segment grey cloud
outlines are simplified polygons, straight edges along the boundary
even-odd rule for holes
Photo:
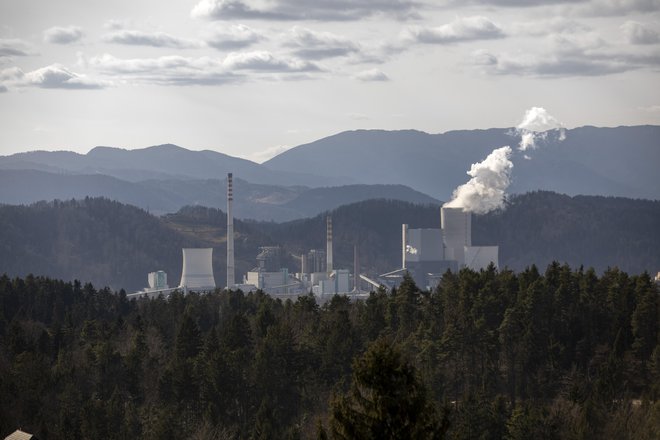
[[[621,26],[621,28],[625,37],[629,43],[638,45],[655,44],[660,43],[660,32],[656,29],[651,28],[647,25],[633,21],[628,21]]]
[[[545,36],[549,34],[562,34],[566,33],[570,34],[590,31],[592,29],[585,24],[562,16],[559,16],[543,20],[519,22],[515,23],[510,27],[513,34],[522,35],[541,36]]]
[[[30,55],[30,45],[22,40],[16,39],[0,39],[0,58],[4,57],[17,56],[26,56]]]
[[[83,36],[83,32],[81,28],[76,26],[70,26],[66,27],[52,27],[44,31],[43,36],[45,41],[49,43],[58,44],[69,44],[74,43],[80,40]]]
[[[266,75],[276,73],[291,75],[307,72],[320,71],[319,67],[313,64],[299,60],[279,58],[268,52],[258,51],[257,52],[231,53],[223,59],[212,57],[197,57],[167,56],[155,58],[121,59],[108,54],[91,58],[88,63],[93,68],[107,75],[117,77],[123,81],[132,82],[165,85],[219,85],[245,81],[249,79],[247,72]]]
[[[355,79],[366,82],[383,82],[391,80],[385,73],[378,69],[372,69],[364,71],[357,73],[354,77]]]
[[[298,27],[294,27],[290,32],[286,40],[285,45],[289,47],[295,48],[295,54],[301,58],[310,59],[319,59],[346,56],[359,52],[359,47],[354,43],[347,39],[328,32],[317,32],[306,28]]]
[[[623,16],[635,13],[657,12],[660,8],[660,0],[593,0],[581,4],[569,7],[568,12],[579,15],[590,16]]]
[[[0,85],[0,93],[6,93],[8,91],[7,87],[1,84]]]
[[[486,17],[480,16],[472,16],[474,17],[456,18],[453,22],[436,27],[413,27],[409,28],[404,31],[404,39],[412,42],[431,44],[447,44],[468,41],[503,38],[505,35],[501,28]]]
[[[265,37],[255,30],[247,26],[240,24],[227,27],[213,29],[206,38],[206,44],[220,50],[235,50],[245,48],[265,39]]]
[[[201,45],[199,42],[172,36],[166,33],[160,32],[146,32],[134,30],[121,30],[105,35],[103,40],[110,43],[129,45],[136,45],[156,47],[179,48],[177,49],[200,47]]]
[[[473,65],[482,68],[487,74],[502,75],[511,75],[541,77],[603,76],[618,73],[646,68],[653,68],[660,65],[660,53],[626,53],[607,50],[601,51],[580,51],[557,53],[512,55],[508,54],[497,55],[486,51],[479,51],[473,54]]]
[[[417,2],[410,0],[317,0],[313,1],[303,0],[273,0],[269,2],[270,8],[252,7],[247,0],[202,0],[190,11],[193,17],[215,20],[249,19],[297,21],[301,20],[331,20],[338,21],[357,20],[362,18],[380,14],[392,15],[398,18],[404,18],[415,16],[415,10]]]

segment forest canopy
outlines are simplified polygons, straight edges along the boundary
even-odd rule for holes
[[[387,419],[407,428],[412,438],[425,438],[432,431],[440,438],[658,438],[660,423],[660,348],[658,336],[659,304],[658,287],[646,273],[634,276],[613,268],[598,276],[594,271],[552,263],[543,273],[533,266],[519,272],[493,269],[447,273],[435,291],[420,291],[409,277],[395,290],[373,292],[365,302],[338,296],[320,306],[311,295],[283,301],[260,292],[218,291],[208,294],[173,294],[169,299],[127,300],[124,292],[33,276],[19,278],[0,276],[0,435],[7,435],[19,427],[44,439],[79,438],[342,438],[353,428],[364,438],[375,432],[400,432],[384,430]],[[380,379],[369,372],[385,370],[397,371]],[[399,397],[392,408],[392,395]]]

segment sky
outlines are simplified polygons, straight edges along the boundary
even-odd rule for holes
[[[0,156],[30,150],[68,150],[84,153],[99,145],[133,149],[170,142],[192,150],[208,149],[261,162],[289,148],[349,129],[415,129],[437,134],[451,130],[517,126],[528,107],[543,106],[566,127],[660,124],[660,0],[182,0],[167,2],[151,0],[0,0]]]

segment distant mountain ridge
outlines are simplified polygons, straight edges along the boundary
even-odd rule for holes
[[[481,161],[495,148],[506,145],[516,147],[519,140],[509,127],[492,129],[451,131],[440,134],[430,134],[413,130],[390,131],[378,130],[361,130],[344,132],[291,149],[263,163],[271,170],[288,171],[299,169],[317,169],[319,173],[330,172],[352,177],[362,183],[397,183],[409,186],[439,199],[450,199],[453,189],[468,179],[466,173],[472,164]],[[560,142],[552,133],[539,148],[528,153],[529,159],[517,151],[513,156],[514,167],[509,193],[522,193],[532,190],[548,190],[574,195],[580,194],[621,196],[637,198],[660,199],[660,180],[657,169],[660,162],[660,126],[645,126],[602,128],[588,126],[566,130],[566,139]]]
[[[0,170],[0,203],[16,205],[33,203],[39,201],[82,199],[86,197],[104,197],[139,207],[156,214],[172,213],[187,205],[198,205],[226,209],[226,179],[147,180],[139,182],[132,182],[101,174],[61,174],[35,170]],[[402,185],[354,185],[311,189],[303,186],[281,186],[250,183],[240,178],[234,178],[235,196],[234,213],[237,218],[246,218],[265,221],[285,221],[312,216],[345,204],[371,199],[394,199],[423,204],[439,204],[439,201]]]
[[[388,131],[382,130],[361,130],[344,132],[292,148],[261,164],[209,150],[193,151],[170,144],[131,150],[109,147],[96,147],[86,154],[61,151],[54,152],[36,151],[0,157],[0,170],[35,170],[61,175],[103,175],[148,187],[156,199],[163,197],[162,205],[175,204],[177,209],[184,204],[194,204],[200,201],[211,206],[223,206],[214,202],[209,203],[203,185],[195,184],[195,191],[201,190],[201,197],[195,197],[187,181],[223,180],[228,172],[252,184],[316,188],[352,185],[403,185],[439,200],[450,200],[454,188],[468,180],[467,172],[473,163],[480,162],[495,148],[505,145],[516,146],[519,140],[511,128],[493,128],[482,130],[463,130],[434,134],[413,130]],[[516,150],[512,158],[514,165],[509,193],[514,194],[537,190],[548,190],[571,195],[598,195],[653,199],[660,199],[660,180],[657,169],[660,162],[660,126],[645,126],[602,128],[588,126],[566,130],[566,140],[560,141],[552,131],[536,150],[523,153]],[[288,201],[277,204],[271,203],[273,220],[283,220],[312,213],[297,206],[284,206]],[[177,195],[161,195],[164,187]],[[253,218],[264,219],[270,218],[256,212]],[[133,203],[129,198],[116,199]],[[308,203],[314,203],[310,193]]]

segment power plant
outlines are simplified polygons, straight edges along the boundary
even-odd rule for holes
[[[442,207],[440,213],[441,229],[409,229],[407,224],[402,224],[402,265],[399,269],[380,275],[379,279],[386,285],[391,286],[398,285],[403,278],[405,273],[409,273],[419,287],[431,289],[437,285],[447,270],[457,271],[462,268],[469,268],[473,270],[486,269],[491,263],[498,267],[499,246],[472,246],[472,214],[460,208]]]
[[[383,286],[393,287],[400,283],[407,272],[420,288],[433,289],[447,270],[456,271],[466,267],[475,270],[484,269],[490,265],[498,266],[499,246],[472,246],[472,214],[462,208],[442,207],[440,211],[440,228],[411,229],[408,224],[403,224],[401,230],[401,267],[372,279],[360,272],[359,248],[355,245],[353,251],[353,273],[347,269],[335,269],[333,259],[333,224],[331,215],[326,217],[326,250],[314,249],[294,257],[300,260],[300,272],[291,272],[281,263],[286,259],[282,248],[278,246],[261,246],[256,257],[256,266],[245,274],[241,284],[236,283],[235,273],[233,205],[233,174],[228,172],[227,178],[226,273],[226,288],[230,290],[241,290],[246,292],[260,290],[277,297],[295,297],[311,293],[322,302],[335,294],[344,294],[353,297],[364,297],[369,294],[361,289],[361,283],[366,282],[371,290]],[[213,248],[184,248],[181,281],[175,289],[167,286],[167,275],[163,270],[148,274],[149,287],[127,297],[168,295],[175,290],[190,291],[213,291],[216,287],[212,262]]]

